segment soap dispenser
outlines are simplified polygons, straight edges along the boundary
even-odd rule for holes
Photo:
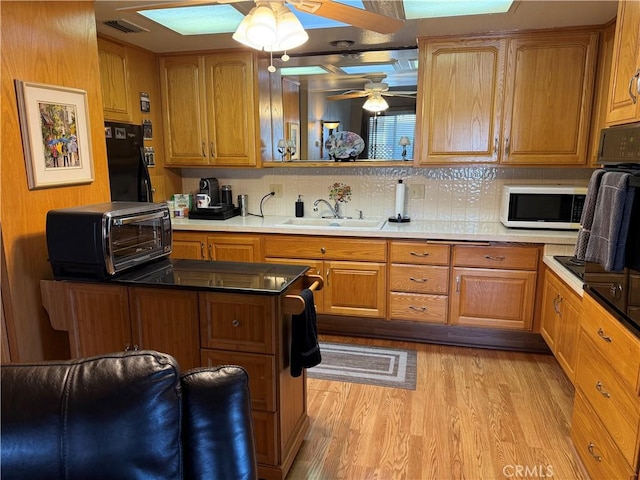
[[[304,217],[304,203],[302,200],[302,196],[298,194],[298,198],[295,204],[295,216],[298,217]]]

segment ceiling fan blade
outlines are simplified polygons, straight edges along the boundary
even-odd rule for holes
[[[382,95],[393,96],[414,96],[418,93],[415,91],[387,91],[385,92],[381,92]]]
[[[129,6],[116,8],[116,11],[136,11],[158,9],[164,9],[186,7],[190,7],[214,4],[223,4],[234,3],[243,0],[189,0],[185,1],[174,1],[142,3],[134,6]]]
[[[332,95],[326,96],[327,100],[339,100],[356,98],[368,96],[370,94],[367,92],[355,92],[353,93],[344,94],[338,95]]]
[[[397,19],[329,0],[288,0],[289,3],[299,10],[306,13],[310,13],[347,24],[364,29],[374,31],[383,34],[389,34],[394,33],[401,29],[404,24],[404,20]]]

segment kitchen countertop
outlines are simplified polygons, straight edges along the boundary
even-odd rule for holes
[[[263,218],[256,216],[238,216],[225,220],[203,220],[172,218],[172,226],[175,231],[232,232],[261,234],[322,235],[374,238],[428,239],[432,240],[508,242],[572,245],[576,243],[577,231],[569,231],[521,229],[506,228],[500,222],[442,221],[414,220],[408,223],[386,223],[381,230],[350,229],[345,227],[284,227],[277,225],[292,217],[274,216],[267,216]]]
[[[173,259],[165,259],[158,262],[153,262],[145,266],[123,274],[111,280],[109,282],[141,286],[179,288],[194,290],[203,290],[217,292],[269,295],[278,295],[282,293],[307,271],[309,267],[275,264],[231,262]]]

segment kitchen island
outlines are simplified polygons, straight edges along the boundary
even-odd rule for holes
[[[147,349],[162,351],[175,357],[183,370],[195,367],[228,364],[239,364],[248,370],[259,475],[266,479],[284,479],[309,427],[306,403],[306,376],[292,377],[290,373],[290,346],[293,315],[303,312],[305,304],[298,294],[302,288],[322,289],[322,278],[306,274],[307,267],[274,264],[164,259],[138,268],[108,281],[76,280],[41,280],[42,300],[54,329],[68,332],[72,357],[84,357],[113,351]]]

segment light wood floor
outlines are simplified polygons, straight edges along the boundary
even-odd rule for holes
[[[308,379],[308,409],[311,427],[286,480],[303,479],[485,479],[526,478],[581,479],[585,478],[571,451],[569,433],[574,390],[553,356],[411,343],[323,336],[322,340],[417,349],[417,378],[416,391],[312,379]]]

